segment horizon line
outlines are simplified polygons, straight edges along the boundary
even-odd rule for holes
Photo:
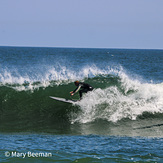
[[[80,47],[66,46],[68,47],[64,46],[35,46],[21,45],[0,45],[0,47],[18,47],[22,48],[20,47],[24,48],[22,47],[27,48],[67,48],[82,49],[122,49],[137,50],[163,50],[163,47],[162,49],[160,48],[134,48],[120,47]]]

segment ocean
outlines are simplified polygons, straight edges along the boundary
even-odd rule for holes
[[[34,47],[1,47],[0,48],[0,162],[60,162],[67,163],[71,162],[86,163],[96,162],[100,163],[129,162],[163,162],[163,50],[137,49],[115,49],[81,48],[56,48]],[[76,80],[87,83],[94,87],[93,91],[84,94],[82,99],[74,104],[65,103],[60,101],[52,100],[49,96],[59,97],[67,99],[70,99],[70,92],[76,88],[74,84]],[[79,99],[79,95],[77,92],[72,99]]]

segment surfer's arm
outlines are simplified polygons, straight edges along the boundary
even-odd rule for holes
[[[71,94],[72,95],[73,95],[79,91],[81,87],[81,85],[79,85],[75,90],[70,92]]]
[[[73,92],[74,95],[76,93],[80,90],[81,86],[81,85],[79,85]]]

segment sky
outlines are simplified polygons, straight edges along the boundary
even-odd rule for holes
[[[49,47],[53,47],[98,48],[113,48],[158,49],[163,49],[163,0],[0,0],[0,46],[16,46]]]

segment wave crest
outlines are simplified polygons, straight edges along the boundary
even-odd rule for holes
[[[83,99],[79,104],[82,111],[76,116],[73,116],[72,123],[76,122],[85,123],[92,122],[98,119],[101,119],[113,122],[116,122],[122,119],[127,118],[131,119],[132,120],[136,120],[137,117],[145,112],[148,112],[153,114],[158,113],[163,113],[163,85],[161,84],[157,84],[141,83],[137,81],[129,79],[129,78],[126,74],[122,74],[125,76],[121,76],[118,84],[114,86],[108,86],[107,88],[103,89],[99,88],[85,95]]]

